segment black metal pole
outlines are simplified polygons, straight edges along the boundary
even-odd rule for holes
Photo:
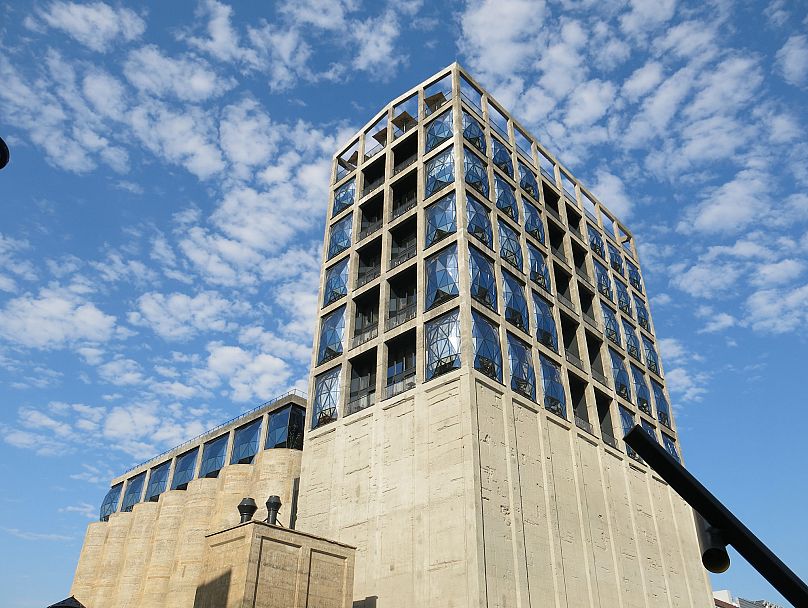
[[[637,424],[625,436],[624,441],[633,449],[696,511],[713,527],[719,531],[723,540],[734,547],[769,583],[797,608],[808,608],[808,586],[691,474]]]

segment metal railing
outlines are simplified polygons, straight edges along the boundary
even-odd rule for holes
[[[602,373],[592,367],[591,372],[592,376],[602,384],[605,386],[608,386],[608,382],[606,376]]]
[[[370,327],[363,328],[360,332],[355,334],[352,340],[352,349],[371,340],[378,336],[378,323],[377,325]]]
[[[360,270],[357,277],[357,287],[360,287],[379,277],[381,270],[381,266],[374,265],[374,266],[361,269]]]
[[[577,312],[572,301],[566,295],[559,291],[558,290],[556,294],[560,302],[573,312]]]
[[[416,254],[417,249],[415,243],[412,244],[405,249],[400,250],[391,258],[390,267],[391,269],[396,267],[413,258]]]
[[[371,389],[358,395],[353,395],[349,397],[349,401],[346,405],[345,412],[346,416],[357,412],[367,408],[375,403],[375,389]]]
[[[413,208],[417,205],[417,196],[414,192],[397,200],[394,200],[392,212],[392,220],[402,215]]]
[[[382,219],[379,219],[372,222],[368,223],[365,227],[360,230],[358,237],[359,241],[376,232],[381,228],[382,224]]]
[[[365,185],[362,192],[362,196],[366,195],[377,188],[382,185],[385,179],[383,175],[382,176]]]
[[[562,261],[566,263],[567,259],[563,250],[563,244],[559,246],[555,246],[551,245],[551,249],[554,255]]]
[[[393,175],[397,175],[406,169],[414,164],[417,160],[417,152],[394,166]]]
[[[583,419],[576,415],[575,418],[575,423],[577,427],[581,429],[594,436],[594,432],[592,424],[588,420]]]
[[[415,378],[416,374],[414,368],[388,378],[388,383],[384,390],[384,394],[383,399],[387,399],[411,389],[415,387],[416,382]]]
[[[368,150],[366,150],[364,156],[366,160],[371,158],[383,150],[385,146],[380,143],[378,143]]]
[[[543,167],[540,167],[540,172],[550,183],[555,184],[555,177]]]
[[[385,331],[390,330],[414,318],[417,312],[417,308],[415,304],[414,304],[398,310],[388,317],[385,323]]]
[[[465,100],[472,108],[478,115],[481,118],[483,118],[483,111],[479,104],[477,103],[462,91],[460,93],[461,99]]]
[[[582,314],[585,322],[598,331],[601,330],[595,317],[590,314],[583,312]]]
[[[601,428],[601,437],[604,443],[615,449],[619,449],[616,438],[610,433]]]
[[[580,357],[570,352],[565,350],[565,356],[566,360],[582,371],[586,372],[583,362]]]
[[[581,269],[576,267],[576,275],[580,278],[591,287],[594,288],[594,283],[592,279],[587,272]]]

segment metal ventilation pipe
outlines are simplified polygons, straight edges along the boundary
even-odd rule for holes
[[[268,512],[267,522],[271,525],[277,525],[277,516],[282,504],[280,497],[276,495],[271,495],[268,499],[266,503],[267,508]]]
[[[252,497],[246,497],[239,503],[238,508],[240,515],[240,523],[245,523],[251,521],[258,508],[256,503]]]

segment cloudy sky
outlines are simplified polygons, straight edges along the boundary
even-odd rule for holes
[[[12,148],[12,162],[0,175],[0,470],[0,544],[6,559],[0,577],[7,606],[40,607],[66,596],[84,533],[114,473],[292,387],[306,387],[331,155],[387,101],[457,59],[632,228],[638,242],[687,464],[796,570],[808,576],[805,431],[808,418],[804,389],[808,311],[808,110],[808,10],[803,2],[765,1],[590,0],[457,2],[300,0],[284,4],[199,2],[116,3],[0,2],[0,132]],[[737,555],[730,571],[713,582],[747,598],[779,598]]]

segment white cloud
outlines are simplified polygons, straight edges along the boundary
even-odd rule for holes
[[[328,30],[340,30],[345,27],[348,14],[356,9],[356,2],[352,0],[299,0],[301,1],[283,4],[281,9],[291,20],[295,26],[312,26],[319,29]]]
[[[230,395],[233,400],[241,402],[253,399],[266,399],[288,388],[290,376],[288,364],[282,358],[266,353],[253,353],[236,346],[229,346],[218,343],[208,345],[209,356],[207,363],[207,371],[227,382],[231,389]]]
[[[759,286],[778,286],[792,281],[802,275],[805,269],[805,264],[802,260],[792,259],[785,259],[778,262],[760,264],[754,271],[752,282]]]
[[[736,325],[738,321],[731,315],[724,312],[716,313],[710,316],[705,326],[699,330],[699,333],[713,333],[725,330]]]
[[[85,75],[82,84],[82,91],[84,95],[91,104],[102,116],[117,120],[121,120],[127,108],[126,91],[123,85],[117,78],[102,70],[94,70]]]
[[[776,57],[778,66],[785,80],[789,83],[796,86],[804,86],[808,81],[808,37],[804,34],[791,36],[777,53]]]
[[[676,274],[671,278],[671,283],[683,291],[695,297],[710,299],[720,297],[728,297],[734,290],[738,281],[744,274],[743,268],[737,264],[700,261]]]
[[[590,189],[605,206],[616,215],[619,220],[626,220],[632,215],[633,204],[626,192],[625,185],[620,177],[609,172],[604,169],[599,169],[596,174],[596,181]]]
[[[394,69],[406,60],[407,56],[403,52],[404,47],[396,42],[400,32],[398,20],[393,11],[388,11],[379,16],[352,24],[352,35],[358,47],[352,64],[355,69],[376,73],[381,78],[386,79],[390,78]]]
[[[41,533],[21,530],[17,528],[7,528],[5,527],[1,529],[8,534],[23,540],[34,541],[59,542],[65,542],[74,540],[73,536],[50,533]]]
[[[188,37],[187,41],[190,45],[208,53],[219,60],[255,63],[254,58],[248,50],[241,48],[238,34],[233,27],[231,20],[233,11],[231,7],[214,0],[207,0],[201,3],[196,15],[208,19],[206,27],[208,37],[204,38],[198,37]]]
[[[88,519],[95,519],[98,515],[98,506],[84,502],[80,502],[79,504],[62,507],[57,510],[61,513],[76,513]]]
[[[596,79],[584,83],[578,86],[568,104],[565,119],[566,124],[571,127],[586,127],[599,120],[604,116],[611,105],[615,94],[615,88],[612,83]]]
[[[83,4],[59,1],[50,3],[45,10],[39,12],[39,17],[50,27],[61,30],[82,44],[95,51],[104,52],[114,43],[122,41],[128,42],[139,38],[145,30],[145,22],[137,13],[127,8],[114,8],[102,2],[95,2]]]
[[[748,314],[746,319],[755,330],[779,334],[804,329],[808,322],[808,284],[788,289],[767,289],[756,291],[747,299],[746,306]]]
[[[681,367],[677,367],[666,372],[666,382],[669,390],[674,394],[681,395],[681,398],[686,401],[700,401],[707,392],[706,384],[709,379],[709,374],[702,372],[693,372]]]
[[[283,135],[281,129],[277,126],[273,126],[270,118],[256,101],[251,99],[245,99],[240,102],[226,107],[219,127],[221,147],[229,159],[234,164],[239,175],[246,177],[250,173],[245,173],[245,169],[265,165],[276,151]]]
[[[620,22],[623,30],[627,33],[633,35],[644,35],[670,20],[673,16],[676,5],[676,0],[630,0],[629,4],[632,9],[620,17]]]
[[[129,320],[132,324],[148,326],[165,340],[186,340],[201,332],[218,332],[227,331],[235,327],[230,319],[237,314],[246,312],[244,306],[224,299],[214,292],[202,292],[192,296],[181,293],[164,294],[150,291],[138,298],[138,310],[130,313]]]
[[[98,366],[98,371],[101,378],[110,383],[117,386],[137,385],[141,384],[145,381],[140,364],[136,360],[119,356],[112,360]]]
[[[686,232],[693,230],[704,233],[735,233],[749,225],[755,220],[761,218],[767,209],[766,201],[770,190],[769,175],[756,167],[749,167],[740,171],[730,180],[707,195],[704,200],[686,213],[685,218],[679,225],[679,231]]]
[[[636,101],[650,92],[657,87],[662,80],[663,74],[663,68],[662,64],[656,61],[649,61],[648,63],[634,71],[628,79],[623,83],[622,92],[630,101]]]

